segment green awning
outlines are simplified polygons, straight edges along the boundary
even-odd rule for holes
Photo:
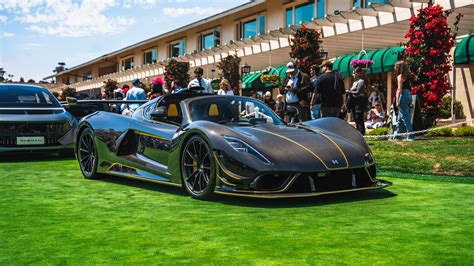
[[[365,59],[374,61],[374,65],[369,69],[368,74],[375,74],[393,71],[393,66],[399,59],[405,48],[399,47],[392,47],[392,48],[370,51],[365,54],[354,54],[341,57],[337,58],[334,63],[334,69],[339,70],[344,77],[352,76],[353,68],[350,61],[357,59]]]
[[[286,65],[282,65],[280,66],[272,69],[269,73],[269,75],[276,75],[280,76],[280,82],[274,84],[268,83],[266,83],[264,84],[266,88],[279,87],[286,78]]]
[[[455,49],[454,56],[454,64],[465,64],[474,61],[474,35],[472,34],[462,39],[460,43],[458,43]]]
[[[263,71],[254,72],[249,74],[242,77],[242,88],[245,89],[260,89],[276,87],[280,86],[282,82],[286,79],[286,69],[287,69],[285,65],[280,66],[275,68],[272,68],[268,74],[271,75],[279,75],[280,77],[280,82],[276,83],[277,84],[265,83],[265,84],[261,82],[260,78],[263,73]]]
[[[260,76],[262,75],[262,72],[256,72],[246,75],[243,79],[242,89],[261,89],[265,86],[264,85],[260,80]]]

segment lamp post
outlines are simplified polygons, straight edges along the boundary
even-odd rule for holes
[[[250,67],[246,62],[241,68],[242,77],[243,76],[244,76],[250,73],[251,69],[251,65]]]
[[[251,68],[246,62],[241,68],[241,72],[242,78],[250,73],[251,69]],[[244,86],[240,86],[239,95],[242,95],[242,87]]]
[[[324,49],[320,49],[320,52],[321,58],[323,61],[328,59],[328,52]]]

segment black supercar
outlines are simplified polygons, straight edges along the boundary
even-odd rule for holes
[[[31,151],[69,151],[73,149],[74,132],[77,125],[77,120],[68,112],[63,107],[51,93],[45,88],[39,86],[10,84],[0,84],[0,153],[4,152]]]
[[[138,108],[131,117],[100,111],[84,117],[79,124],[76,137],[76,153],[83,175],[90,179],[113,175],[184,187],[191,196],[201,199],[210,198],[214,193],[220,194],[270,198],[311,196],[360,190],[378,189],[390,186],[390,182],[376,179],[376,168],[373,156],[363,137],[345,121],[334,118],[324,118],[290,126],[282,121],[272,110],[256,99],[236,96],[219,96],[190,91],[167,95],[151,101]]]

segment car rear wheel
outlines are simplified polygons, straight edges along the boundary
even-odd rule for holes
[[[213,159],[210,146],[202,137],[193,135],[185,145],[182,153],[181,160],[182,183],[187,192],[193,197],[199,199],[209,199],[213,197],[216,183],[215,163]]]
[[[85,178],[90,179],[100,179],[101,175],[97,173],[98,156],[96,144],[93,130],[89,128],[85,128],[81,133],[78,139],[77,156],[79,163],[81,171]]]

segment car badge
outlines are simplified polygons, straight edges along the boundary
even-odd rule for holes
[[[333,165],[338,165],[339,163],[339,161],[337,160],[333,160],[331,161]]]

